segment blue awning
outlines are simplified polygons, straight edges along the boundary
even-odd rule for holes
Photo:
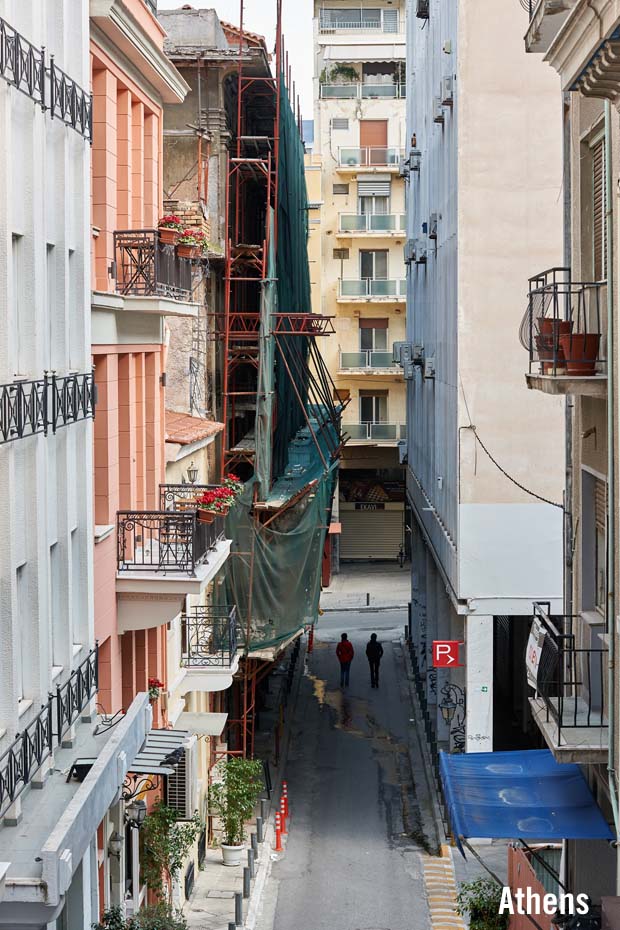
[[[578,764],[558,764],[549,749],[524,751],[459,754],[440,753],[441,778],[454,839],[474,837],[558,841],[565,839],[613,839],[614,835],[596,803]]]

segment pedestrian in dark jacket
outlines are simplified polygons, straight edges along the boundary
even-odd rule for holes
[[[366,653],[369,663],[370,668],[371,684],[371,688],[378,688],[379,684],[379,668],[381,659],[384,653],[382,645],[377,640],[377,634],[373,633],[366,647]]]
[[[349,686],[350,667],[354,656],[354,650],[352,644],[348,641],[348,637],[346,633],[341,633],[341,640],[336,649],[336,654],[339,660],[341,673],[340,680],[340,687]]]

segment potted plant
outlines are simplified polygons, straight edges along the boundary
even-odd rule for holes
[[[235,498],[240,494],[243,488],[243,481],[231,472],[224,477],[223,486],[231,491]]]
[[[537,331],[534,335],[536,349],[543,373],[565,373],[565,358],[560,343],[560,336],[571,333],[573,324],[571,320],[563,320],[552,317],[538,317],[536,323]]]
[[[457,913],[462,916],[469,915],[469,930],[504,930],[508,927],[509,917],[507,913],[499,913],[503,887],[491,878],[479,878],[472,881],[461,883],[457,898]]]
[[[149,699],[152,704],[159,698],[161,691],[164,687],[164,685],[159,679],[155,678],[148,678],[148,687]]]
[[[357,71],[353,66],[342,63],[339,63],[334,66],[329,74],[329,81],[332,83],[355,83],[360,79]]]
[[[217,770],[221,775],[221,780],[211,786],[209,797],[211,808],[221,820],[223,865],[228,866],[235,866],[240,864],[245,836],[245,823],[250,819],[263,788],[261,761],[234,757],[219,765]]]
[[[119,906],[114,907],[104,912],[100,923],[92,924],[93,930],[187,930],[187,923],[181,912],[175,910],[165,903],[160,903],[141,908],[138,913],[128,918],[124,917]]]
[[[601,335],[600,333],[569,333],[559,335],[560,345],[565,359],[567,374],[574,376],[591,376],[595,374],[598,357]]]
[[[200,251],[199,244],[194,231],[190,229],[185,229],[177,236],[177,253],[180,258],[194,258],[198,256]]]
[[[163,244],[172,245],[176,244],[177,238],[183,227],[180,217],[174,214],[170,214],[162,217],[159,221],[158,225],[160,240]]]

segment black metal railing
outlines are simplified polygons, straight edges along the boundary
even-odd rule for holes
[[[193,573],[197,565],[204,562],[223,534],[221,518],[211,523],[204,523],[198,520],[196,511],[119,511],[117,515],[117,571],[182,572]]]
[[[62,377],[46,373],[42,379],[35,381],[18,381],[0,386],[0,444],[40,433],[56,432],[58,428],[94,416],[96,398],[93,372],[82,374],[72,374]]]
[[[519,335],[522,344],[529,354],[529,371],[547,375],[575,377],[591,377],[606,373],[606,282],[576,282],[571,280],[570,269],[557,267],[545,271],[529,279],[528,306],[521,323]]]
[[[98,646],[96,645],[83,662],[73,671],[65,684],[57,686],[56,699],[57,733],[60,741],[73,724],[89,701],[95,695],[98,685]]]
[[[52,54],[47,67],[45,49],[36,47],[22,36],[0,16],[0,76],[15,88],[29,97],[53,118],[59,118],[85,138],[92,142],[92,97],[62,70],[56,66]]]
[[[527,13],[531,21],[537,1],[537,0],[520,0],[520,4]]]
[[[550,615],[550,604],[536,603],[534,607],[534,616],[544,631],[537,676],[536,692],[545,704],[547,723],[551,720],[556,724],[558,732],[558,745],[563,730],[581,728],[607,728],[606,703],[606,679],[608,659],[608,648],[582,648],[577,645],[576,618],[568,615]]]
[[[237,618],[236,607],[198,606],[191,609],[189,613],[183,615],[181,631],[181,663],[185,668],[226,667],[231,665],[237,652]]]
[[[81,665],[71,675],[67,683],[58,687],[55,695],[50,695],[35,718],[17,737],[0,758],[0,819],[21,794],[48,757],[52,754],[55,745],[60,745],[65,733],[96,693],[98,678],[98,649],[96,645]],[[58,728],[54,732],[54,720]]]
[[[191,509],[195,503],[195,499],[207,491],[221,487],[221,485],[213,484],[160,484],[159,488],[160,498],[160,510],[184,510]]]
[[[163,243],[158,231],[154,229],[114,231],[115,276],[117,292],[124,295],[137,296],[162,296],[184,301],[192,299],[192,260],[178,257],[175,245]]]

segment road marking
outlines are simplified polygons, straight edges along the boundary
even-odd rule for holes
[[[424,883],[428,904],[432,930],[466,930],[466,926],[462,917],[456,912],[456,904],[457,888],[450,848],[444,845],[441,850],[442,854],[441,858],[423,857],[423,869]]]

